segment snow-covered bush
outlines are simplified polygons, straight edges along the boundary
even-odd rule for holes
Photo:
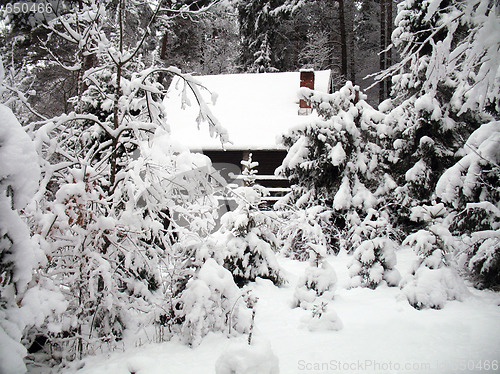
[[[378,238],[363,241],[356,249],[353,254],[353,259],[349,269],[350,276],[352,277],[351,284],[352,287],[361,286],[375,289],[384,279],[389,286],[397,286],[401,280],[401,276],[398,270],[394,268],[397,262],[395,251],[396,243],[387,238],[378,237]]]
[[[414,308],[419,309],[425,308],[442,309],[447,301],[455,300],[462,301],[469,293],[462,280],[454,269],[444,266],[440,268],[430,268],[426,266],[421,266],[415,271],[414,276],[403,280],[401,284],[403,293],[406,297],[408,301]]]
[[[450,246],[453,239],[450,233],[440,225],[431,225],[428,230],[421,230],[408,236],[403,244],[407,244],[411,246],[419,258],[413,266],[412,273],[401,281],[400,286],[409,303],[418,310],[427,307],[441,309],[448,300],[461,300],[468,295],[468,291],[463,281],[458,274],[454,267],[452,254],[444,250]]]
[[[281,241],[282,245],[281,253],[288,257],[302,261],[308,260],[310,255],[310,243],[323,246],[327,248],[327,253],[330,254],[338,252],[338,243],[334,243],[334,235],[330,232],[335,228],[331,226],[330,217],[332,213],[321,206],[313,206],[308,208],[300,209],[285,213],[279,216],[283,221],[278,232],[278,236]]]
[[[278,241],[274,232],[273,212],[259,211],[258,206],[265,191],[263,187],[256,185],[250,187],[239,187],[233,191],[238,204],[236,210],[225,213],[221,218],[221,228],[209,240],[210,253],[208,255],[214,258],[232,273],[236,283],[241,286],[259,277],[269,279],[278,285],[284,282],[275,254],[278,249]]]
[[[321,301],[327,302],[333,300],[337,279],[335,271],[331,265],[323,257],[321,246],[311,244],[311,252],[310,266],[307,267],[304,274],[299,280],[296,286],[292,307],[300,307],[304,309],[312,309],[315,304]]]
[[[190,279],[180,298],[182,306],[178,313],[182,321],[182,333],[184,341],[193,347],[200,344],[202,338],[210,331],[235,331],[241,333],[248,331],[250,323],[250,315],[243,299],[241,291],[235,284],[231,273],[212,259],[208,259],[198,271],[194,278]]]
[[[269,342],[262,339],[253,339],[252,344],[233,344],[226,350],[225,350],[217,360],[215,367],[216,374],[279,374],[279,362],[277,357],[273,352]]]
[[[75,6],[48,23],[47,28],[52,31],[52,37],[60,37],[78,47],[73,67],[69,62],[63,66],[80,72],[79,95],[71,100],[75,111],[31,124],[31,132],[41,158],[43,177],[31,215],[33,229],[40,234],[38,238],[47,255],[48,262],[41,272],[63,290],[69,304],[68,311],[60,316],[60,332],[43,331],[62,360],[76,358],[122,339],[125,329],[137,328],[138,321],[176,318],[173,314],[180,293],[195,270],[191,265],[193,242],[214,227],[214,202],[210,189],[210,162],[205,156],[194,156],[184,147],[170,142],[163,100],[165,91],[158,79],[159,73],[177,75],[194,94],[200,106],[199,120],[208,122],[212,134],[225,141],[225,132],[212,115],[201,94],[197,80],[175,68],[147,67],[141,56],[141,49],[151,27],[143,29],[140,43],[116,37],[124,33],[124,20],[136,11],[130,2],[120,2],[116,8],[102,2],[91,0]]]

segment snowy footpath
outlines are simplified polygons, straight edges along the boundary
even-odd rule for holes
[[[270,281],[260,280],[250,286],[259,298],[256,313],[255,338],[268,340],[279,361],[280,373],[285,374],[334,373],[457,373],[476,372],[489,373],[500,372],[500,294],[489,291],[479,291],[469,287],[470,295],[463,302],[455,301],[447,302],[442,310],[427,309],[419,311],[410,306],[398,288],[390,288],[383,285],[374,290],[362,288],[346,289],[349,280],[347,266],[350,258],[344,254],[327,259],[337,272],[338,282],[334,299],[328,306],[338,314],[343,326],[340,331],[310,331],[303,321],[311,315],[310,311],[291,307],[296,283],[308,264],[283,258],[278,259],[288,279],[288,285],[277,288]],[[157,344],[150,343],[120,351],[89,357],[63,373],[96,374],[214,374],[216,361],[222,353],[237,342],[245,342],[247,336],[229,339],[221,334],[209,334],[198,347],[193,349],[174,341]],[[398,253],[398,269],[404,277],[408,272],[414,257],[409,249],[401,249]]]

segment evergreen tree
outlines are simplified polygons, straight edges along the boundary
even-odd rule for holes
[[[335,239],[338,235],[337,229],[331,225],[330,219],[332,216],[332,211],[320,205],[295,210],[285,213],[284,211],[280,216],[287,224],[281,225],[278,234],[282,244],[282,248],[281,253],[288,257],[302,261],[309,260],[311,252],[310,245],[319,245],[326,248],[326,254],[338,253],[339,246]],[[278,203],[277,207],[281,205]]]
[[[254,280],[258,277],[269,279],[275,284],[279,285],[284,282],[275,254],[278,249],[278,241],[275,234],[275,218],[272,212],[259,211],[259,205],[267,192],[265,188],[259,185],[253,185],[234,189],[234,197],[238,205],[235,210],[225,213],[221,218],[221,228],[209,239],[209,256],[214,258],[233,274],[236,284],[241,287],[247,283]],[[241,163],[246,167],[247,184],[252,184],[252,172],[258,163],[252,162],[251,158]]]
[[[494,121],[483,125],[471,135],[462,149],[463,157],[443,174],[437,183],[436,194],[455,211],[449,229],[456,237],[455,247],[459,257],[459,261],[473,274],[476,285],[482,288],[487,287],[498,288],[500,284],[500,242],[497,234],[500,227],[499,192],[498,187],[500,177],[498,143],[500,135],[500,122]]]
[[[252,72],[271,72],[277,70],[275,66],[277,59],[277,49],[275,45],[276,37],[276,28],[279,21],[277,16],[272,12],[283,3],[283,0],[253,0],[251,1],[238,1],[237,5],[240,28],[241,46],[241,66],[243,71]]]
[[[332,300],[337,280],[335,271],[332,267],[324,258],[325,252],[325,248],[311,243],[309,248],[311,255],[310,266],[306,269],[304,274],[298,281],[294,295],[294,299],[293,303],[294,307],[300,307],[304,309],[313,309],[314,306],[323,301],[327,303]]]
[[[371,210],[382,204],[385,194],[396,186],[386,172],[387,168],[382,147],[378,143],[387,138],[386,129],[382,123],[384,116],[366,103],[364,95],[359,92],[359,88],[348,82],[341,90],[330,95],[319,93],[306,89],[302,90],[304,100],[310,100],[322,119],[296,129],[283,136],[282,141],[288,149],[287,155],[277,172],[289,178],[292,190],[279,204],[295,204],[298,208],[322,205],[333,211],[330,222],[345,234],[347,250],[360,244],[362,237],[356,231],[358,226]]]
[[[191,71],[200,74],[217,74],[234,72],[238,55],[238,40],[237,21],[232,4],[220,3],[215,5],[208,1],[189,1],[176,1],[171,6],[177,12],[161,12],[157,26],[161,31],[163,36],[158,44],[158,54],[165,67],[176,66],[184,71]],[[182,17],[182,9],[190,9],[190,17]]]
[[[355,250],[353,256],[353,260],[349,267],[349,271],[352,278],[351,282],[351,286],[361,286],[374,289],[384,280],[390,286],[397,286],[402,278],[398,270],[393,267],[396,265],[396,255],[395,250],[397,243],[382,236],[378,236],[373,239],[369,239],[362,242]]]
[[[25,96],[20,99],[30,103],[35,112],[25,110],[22,114],[21,121],[41,119],[34,113],[40,113],[47,117],[56,115],[62,111],[67,111],[72,106],[68,103],[68,99],[76,94],[78,85],[78,69],[71,71],[66,70],[54,61],[54,56],[63,63],[69,63],[76,51],[73,43],[57,38],[51,38],[47,27],[49,23],[59,16],[67,12],[77,4],[75,0],[31,1],[30,6],[34,5],[43,12],[7,12],[5,3],[0,7],[0,11],[5,12],[3,21],[5,25],[0,32],[0,52],[4,58],[7,70],[16,71],[18,75],[17,82]]]
[[[497,53],[479,40],[475,44],[470,41],[479,36],[484,29],[481,25],[479,12],[485,12],[484,27],[488,26],[494,13],[492,2],[482,1],[477,13],[473,12],[474,7],[466,2],[427,2],[403,1],[399,7],[393,42],[403,56],[402,61],[389,69],[383,76],[394,74],[394,108],[387,102],[381,107],[388,112],[387,122],[394,132],[394,157],[396,182],[402,187],[399,192],[402,207],[407,209],[403,217],[409,217],[409,207],[418,202],[430,203],[437,182],[442,173],[456,161],[455,155],[470,134],[483,123],[488,121],[488,115],[477,111],[479,102],[473,103],[474,92],[485,89],[483,104],[485,109],[495,107],[495,83],[487,81],[492,77],[483,73],[491,53]],[[471,84],[466,76],[471,70],[482,74],[474,75],[475,84]],[[465,37],[468,26],[472,28],[471,36]],[[474,62],[478,64],[476,68],[472,68]]]
[[[448,300],[461,300],[469,293],[455,267],[455,262],[452,250],[455,241],[447,228],[448,212],[443,203],[432,206],[419,206],[412,209],[412,219],[416,221],[422,221],[427,224],[424,228],[408,236],[402,244],[411,246],[418,257],[417,261],[413,264],[412,273],[401,282],[402,293],[406,296],[410,304],[417,309],[428,308],[441,309]]]
[[[453,268],[455,264],[449,253],[463,252],[467,265],[485,285],[494,285],[498,280],[491,276],[497,266],[498,244],[472,231],[496,230],[497,213],[486,206],[498,204],[498,197],[494,188],[487,187],[498,180],[498,171],[495,166],[496,154],[490,152],[488,144],[498,135],[494,120],[498,118],[500,86],[496,77],[498,66],[491,66],[491,59],[498,59],[498,33],[491,33],[493,25],[498,25],[498,5],[488,0],[466,1],[419,2],[407,0],[398,6],[397,27],[393,34],[393,43],[401,52],[402,60],[383,73],[381,77],[393,75],[395,97],[392,103],[384,102],[381,107],[388,113],[387,123],[394,131],[394,177],[398,184],[395,203],[399,210],[398,221],[410,235],[406,240],[421,257],[412,281],[406,282],[404,289],[413,306],[441,307],[447,299],[460,297],[460,288]],[[426,299],[431,293],[428,284],[430,278],[440,282],[443,288],[437,301]],[[430,220],[421,211],[437,212],[448,211],[451,219],[444,219],[432,212]],[[468,218],[463,215],[467,210],[470,214]]]

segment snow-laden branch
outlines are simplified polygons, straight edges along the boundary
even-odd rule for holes
[[[434,92],[438,86],[444,84],[453,89],[453,94],[450,102],[459,115],[469,110],[481,110],[491,103],[499,110],[498,98],[500,94],[500,67],[498,63],[500,59],[500,4],[490,0],[472,0],[458,3],[440,10],[438,1],[432,2],[426,10],[425,20],[438,19],[435,25],[415,32],[407,32],[405,20],[406,12],[399,11],[396,24],[400,23],[392,35],[393,45],[397,47],[404,46],[401,52],[402,60],[385,70],[368,76],[375,78],[375,82],[369,88],[390,77],[403,79],[408,72],[412,78],[408,85],[416,84],[415,79],[425,73],[425,78],[420,81],[422,92]],[[465,26],[469,29],[465,36],[462,30]],[[426,35],[423,40],[419,40],[421,34]],[[430,47],[430,52],[425,51]]]

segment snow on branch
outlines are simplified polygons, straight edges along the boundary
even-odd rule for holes
[[[371,88],[383,80],[390,77],[394,80],[402,79],[409,72],[413,78],[405,85],[417,87],[420,82],[412,81],[425,74],[425,79],[421,80],[422,87],[418,88],[425,92],[435,92],[438,86],[444,84],[451,87],[454,92],[450,102],[460,115],[468,110],[480,110],[491,104],[500,109],[498,98],[500,94],[500,67],[497,63],[500,59],[500,8],[496,2],[489,0],[473,0],[465,2],[457,2],[452,6],[439,9],[440,1],[431,2],[427,8],[423,7],[424,19],[427,23],[425,29],[411,32],[412,13],[404,7],[411,7],[408,2],[402,2],[395,22],[398,26],[392,34],[393,45],[401,50],[402,60],[385,70],[367,77],[375,77],[376,82],[368,88]],[[467,35],[463,36],[463,28],[467,28]]]
[[[194,77],[190,74],[183,74],[178,68],[172,67],[165,69],[159,69],[159,71],[164,71],[178,76],[184,80],[185,86],[182,94],[183,100],[183,105],[185,104],[190,105],[186,95],[186,88],[189,88],[192,92],[200,109],[197,119],[197,123],[206,122],[209,124],[209,128],[210,136],[214,137],[218,136],[222,144],[230,143],[227,130],[221,125],[219,121],[212,112],[206,102],[201,93],[200,88],[211,92],[205,87]],[[215,101],[215,95],[212,94],[212,101]]]

